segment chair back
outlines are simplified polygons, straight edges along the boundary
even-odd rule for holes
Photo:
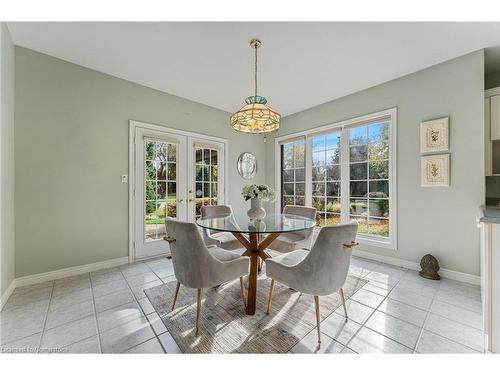
[[[303,271],[311,276],[307,282],[308,286],[308,293],[316,295],[326,295],[331,294],[337,291],[344,285],[349,269],[352,253],[352,247],[344,246],[353,243],[356,237],[358,226],[357,222],[351,222],[353,223],[328,226],[322,227],[315,242],[306,258],[298,265]]]
[[[232,210],[231,206],[227,205],[215,205],[213,206],[202,206],[201,209],[201,218],[204,219],[222,217],[229,216],[232,214]]]
[[[302,216],[310,219],[315,220],[317,208],[305,206],[290,205],[286,205],[283,209],[283,214],[289,214],[293,215]],[[304,237],[304,239],[310,238],[313,234],[314,228],[310,228],[302,231],[293,232]]]
[[[175,275],[178,281],[185,286],[195,288],[200,288],[208,282],[213,262],[217,262],[209,252],[195,223],[181,221],[168,217],[165,221],[166,232],[168,237],[176,240],[170,243],[170,247]]]
[[[232,210],[231,206],[227,205],[216,205],[212,206],[201,206],[201,219],[208,219],[213,218],[224,217],[232,215]],[[203,231],[203,237],[206,243],[209,245],[213,244],[213,240],[210,237],[213,232],[209,229],[204,228]]]

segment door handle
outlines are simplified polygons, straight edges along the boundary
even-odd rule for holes
[[[185,200],[181,198],[179,199],[178,200],[179,203],[183,203],[184,201]]]
[[[193,198],[189,198],[188,202],[192,202],[195,200]]]

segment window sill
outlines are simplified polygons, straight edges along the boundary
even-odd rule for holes
[[[362,234],[358,234],[356,239],[361,245],[365,245],[369,246],[382,248],[390,250],[397,251],[396,246],[393,242],[385,240],[367,236]],[[314,231],[314,235],[318,235],[320,229],[319,227],[315,227]]]
[[[360,244],[365,245],[373,246],[374,247],[378,247],[391,250],[396,251],[396,247],[395,244],[390,241],[380,239],[372,237],[370,237],[362,235],[358,235],[357,240]]]

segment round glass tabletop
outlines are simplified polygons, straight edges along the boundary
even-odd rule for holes
[[[245,233],[278,233],[298,231],[306,229],[313,228],[316,224],[314,220],[301,216],[286,214],[267,214],[265,218],[261,220],[250,220],[246,214],[240,214],[236,213],[229,216],[205,219],[199,219],[195,222],[201,227],[212,230]]]

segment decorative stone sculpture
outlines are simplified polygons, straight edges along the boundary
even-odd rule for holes
[[[427,254],[423,256],[421,260],[420,265],[422,269],[419,273],[422,277],[433,280],[440,280],[440,277],[438,273],[439,269],[440,269],[438,261],[435,257],[430,254]]]

